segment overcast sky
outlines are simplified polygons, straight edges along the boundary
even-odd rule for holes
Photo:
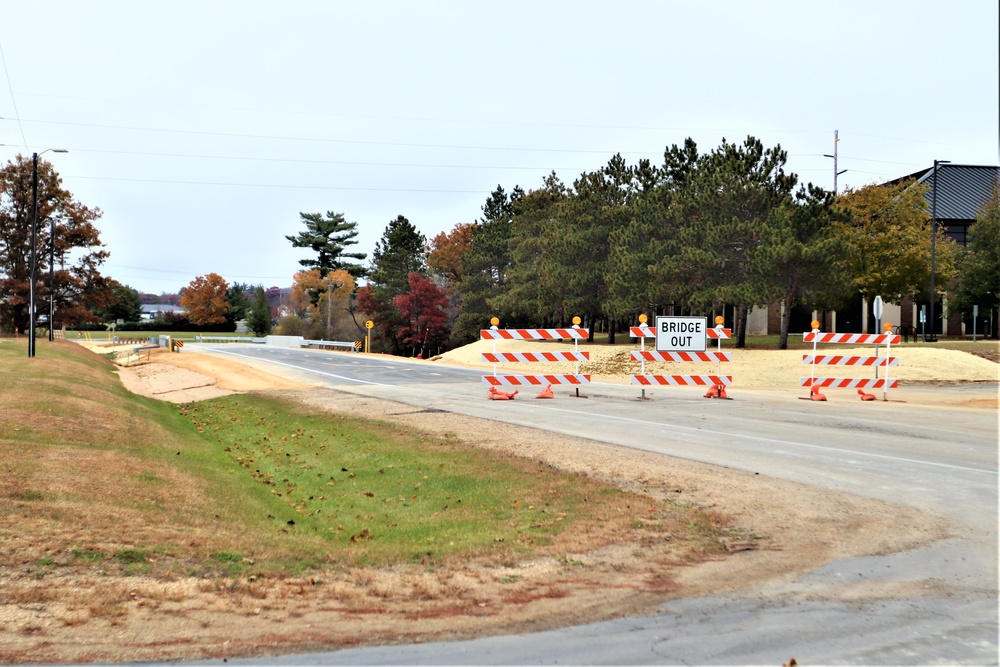
[[[336,211],[359,225],[357,252],[371,253],[390,221],[402,213],[428,238],[479,217],[486,197],[498,186],[536,189],[553,169],[566,184],[620,152],[630,165],[645,157],[659,165],[665,147],[693,136],[703,152],[750,135],[789,151],[787,171],[832,190],[834,131],[839,129],[839,187],[857,187],[913,173],[938,159],[967,164],[998,164],[998,4],[996,0],[914,1],[594,1],[416,2],[288,0],[192,1],[0,0],[0,162],[58,147],[69,154],[45,153],[79,201],[104,212],[97,225],[111,256],[104,273],[145,293],[175,292],[197,276],[215,271],[231,282],[287,286],[308,251],[294,249],[284,237],[304,230],[298,213]]]

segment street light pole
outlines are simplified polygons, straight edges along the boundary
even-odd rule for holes
[[[935,278],[936,266],[935,261],[936,255],[937,211],[936,207],[937,201],[937,178],[938,168],[940,164],[951,163],[947,160],[935,160],[933,165],[932,182],[932,214],[931,237],[931,260],[930,283],[930,311],[931,335],[929,339],[932,343],[937,341],[936,335],[935,322],[936,318],[935,311]]]
[[[35,292],[36,270],[37,213],[37,187],[38,175],[37,171],[38,153],[33,153],[32,182],[32,209],[30,267],[29,304],[28,358],[35,357]]]
[[[36,289],[37,257],[37,228],[38,208],[37,204],[38,186],[38,156],[47,152],[67,153],[67,149],[47,149],[39,153],[33,153],[32,160],[32,213],[31,236],[30,273],[29,302],[29,330],[28,353],[29,358],[34,357],[36,349],[36,336],[35,332],[36,316]],[[51,341],[52,311],[52,254],[50,254],[50,315],[49,324]],[[54,250],[52,238],[50,233],[50,249]],[[54,231],[54,221],[52,227]]]

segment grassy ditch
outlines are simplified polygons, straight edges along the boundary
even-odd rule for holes
[[[623,502],[626,493],[577,476],[542,470],[530,461],[505,457],[442,438],[409,431],[392,424],[328,414],[311,414],[301,406],[258,395],[239,395],[185,406],[181,412],[190,418],[197,429],[213,438],[239,468],[235,473],[244,492],[266,497],[266,513],[254,518],[259,530],[282,524],[282,530],[314,535],[322,540],[331,560],[381,565],[396,562],[435,562],[458,555],[466,558],[502,553],[512,555],[552,545],[565,529],[584,530],[592,520],[591,505],[601,514]]]
[[[417,563],[439,566],[458,561],[515,562],[522,558],[598,547],[616,541],[640,540],[650,524],[671,535],[679,560],[725,550],[725,517],[628,493],[614,487],[530,461],[484,451],[458,441],[409,431],[396,424],[308,412],[299,406],[261,395],[233,396],[181,407],[131,394],[121,386],[112,363],[69,342],[42,343],[34,360],[26,358],[24,342],[7,340],[0,347],[0,579],[43,579],[54,574],[143,575],[162,579],[282,576],[342,568]]]

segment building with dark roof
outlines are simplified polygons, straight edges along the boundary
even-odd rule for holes
[[[945,230],[946,234],[962,247],[966,245],[968,229],[974,222],[982,207],[991,197],[1000,180],[1000,166],[963,165],[938,162],[936,179],[933,166],[887,183],[894,184],[911,179],[928,187],[926,197],[931,214]],[[935,182],[937,186],[937,195],[935,204],[934,190]]]
[[[966,246],[969,230],[983,207],[991,198],[995,189],[1000,186],[1000,166],[962,165],[938,161],[936,180],[933,166],[884,183],[891,186],[912,179],[927,186],[926,198],[930,215],[959,246]],[[936,335],[969,335],[973,330],[971,315],[948,311],[946,298],[934,304],[934,313],[921,312],[929,304],[915,302],[911,296],[904,296],[900,304],[885,304],[883,321],[895,323],[897,331],[907,336]],[[807,330],[810,319],[819,318],[825,329],[841,333],[877,333],[877,327],[869,304],[858,296],[849,305],[835,313],[810,312],[800,307],[793,308],[791,331]],[[753,334],[779,333],[781,304],[773,304],[769,307],[754,309],[747,329]],[[975,328],[980,334],[988,333],[996,338],[1000,313],[980,312]],[[937,193],[935,202],[935,180]]]

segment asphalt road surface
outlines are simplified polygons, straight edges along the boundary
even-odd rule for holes
[[[673,387],[648,390],[642,402],[639,387],[596,383],[576,389],[555,386],[557,401],[488,401],[481,371],[408,360],[250,345],[205,346],[201,350],[266,363],[272,371],[347,391],[424,407],[503,421],[772,476],[918,508],[949,519],[953,537],[911,552],[837,561],[782,585],[783,596],[770,587],[665,603],[659,615],[610,621],[534,634],[443,643],[349,649],[328,653],[281,657],[281,664],[469,665],[474,664],[781,664],[793,656],[802,664],[998,664],[998,416],[995,410],[957,409],[897,402],[829,402],[821,405],[790,399],[787,392],[732,389],[733,401],[705,400],[702,390]],[[929,594],[902,598],[874,595],[863,602],[836,601],[837,588],[868,581],[873,592],[897,582],[925,582]],[[889,399],[928,393],[953,397],[985,390],[980,386],[900,388]],[[229,660],[230,664],[273,664],[273,659]]]

